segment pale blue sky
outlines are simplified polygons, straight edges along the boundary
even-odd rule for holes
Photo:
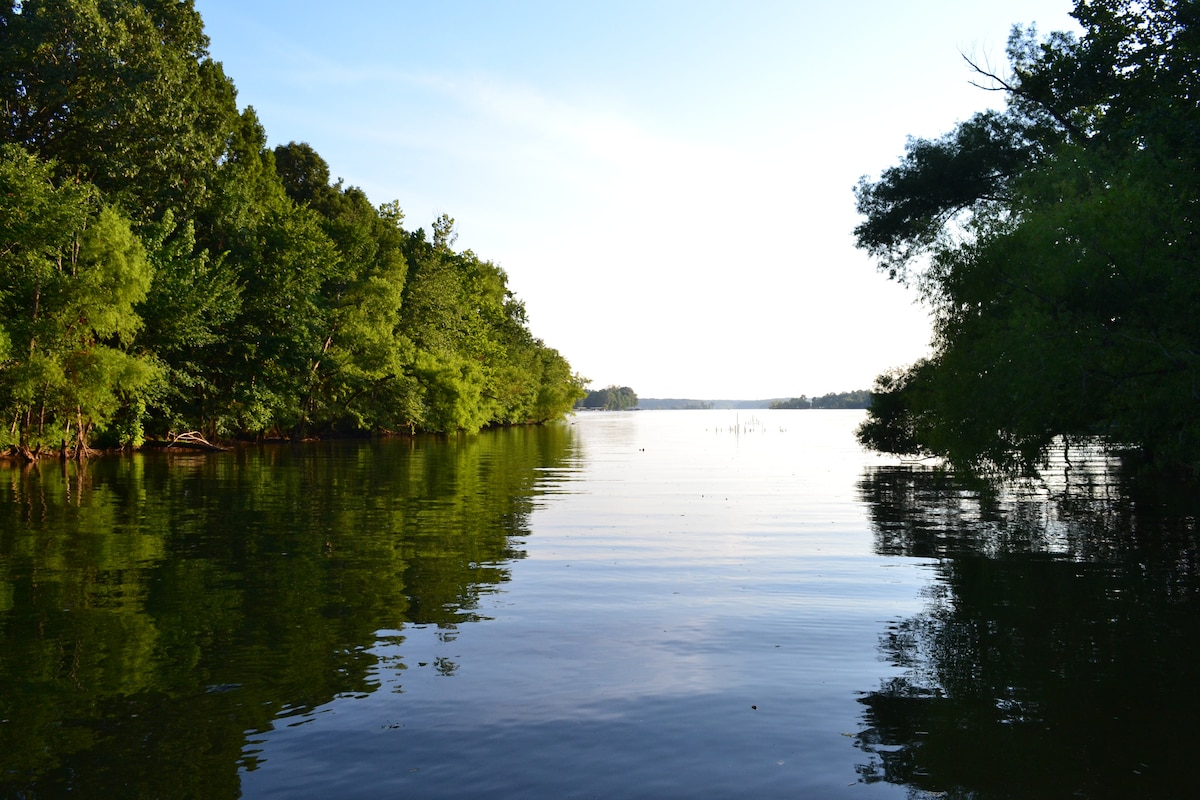
[[[527,304],[533,332],[565,355],[594,385],[627,384],[644,397],[763,398],[867,388],[880,370],[909,363],[926,351],[929,323],[909,292],[889,283],[853,245],[854,183],[895,163],[908,135],[936,136],[1001,98],[972,87],[962,53],[1004,69],[1004,46],[1012,24],[1036,24],[1040,31],[1075,29],[1067,0],[864,2],[621,0],[587,1],[343,0],[338,4],[289,0],[196,0],[216,57],[239,88],[239,104],[255,106],[273,144],[308,141],[346,183],[362,187],[376,204],[399,199],[410,227],[427,227],[442,212],[456,218],[459,245],[506,268],[511,288]]]

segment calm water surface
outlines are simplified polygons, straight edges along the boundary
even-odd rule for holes
[[[1129,495],[1095,458],[1000,494],[861,452],[851,436],[861,411],[691,411],[582,414],[568,424],[460,437],[257,448],[213,456],[149,455],[0,472],[0,797],[373,797],[1178,797],[1193,793],[1194,725],[1200,708],[1200,584],[1195,519],[1188,510]]]

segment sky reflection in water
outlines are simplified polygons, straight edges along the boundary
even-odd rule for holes
[[[878,560],[854,484],[867,457],[849,437],[859,413],[654,412],[579,416],[572,427],[572,455],[549,475],[551,491],[536,493],[521,560],[510,565],[512,579],[480,606],[485,623],[459,626],[448,641],[433,628],[408,629],[379,647],[381,692],[334,702],[312,713],[312,724],[270,733],[262,742],[263,769],[242,777],[249,795],[282,796],[335,790],[344,772],[429,797],[488,791],[502,795],[657,796],[680,794],[792,796],[799,791],[847,789],[858,781],[852,737],[862,726],[857,694],[889,670],[878,661],[877,637],[891,617],[920,610],[925,560]]]

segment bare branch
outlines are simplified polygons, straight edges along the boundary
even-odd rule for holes
[[[968,81],[971,85],[986,91],[1004,91],[1012,93],[1017,93],[1017,88],[1001,78],[996,74],[982,67],[965,54],[960,54],[963,59],[976,74],[988,79],[994,84],[999,85],[986,85],[972,81]]]
[[[995,73],[982,67],[966,55],[962,54],[964,60],[976,74],[989,80],[993,85],[987,85],[969,80],[970,84],[985,91],[1004,92],[1033,104],[1040,108],[1064,129],[1071,138],[1082,143],[1088,138],[1083,132],[1067,115],[1044,100],[1039,98],[1024,90],[1019,84],[1015,84],[1005,80]]]

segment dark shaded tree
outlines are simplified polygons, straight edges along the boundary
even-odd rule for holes
[[[995,75],[976,68],[981,84],[1008,97],[1006,110],[976,116],[939,141],[911,141],[901,164],[858,186],[858,208],[867,218],[855,231],[859,242],[891,277],[914,283],[933,312],[935,336],[931,355],[914,367],[879,379],[862,437],[865,443],[890,450],[937,455],[971,470],[1009,474],[1036,467],[1056,440],[1099,437],[1114,449],[1131,448],[1155,470],[1200,475],[1200,327],[1192,310],[1200,296],[1196,210],[1200,191],[1197,12],[1195,3],[1077,2],[1074,14],[1085,30],[1081,38],[1059,33],[1045,39],[1015,28],[1009,47],[1011,75]]]

